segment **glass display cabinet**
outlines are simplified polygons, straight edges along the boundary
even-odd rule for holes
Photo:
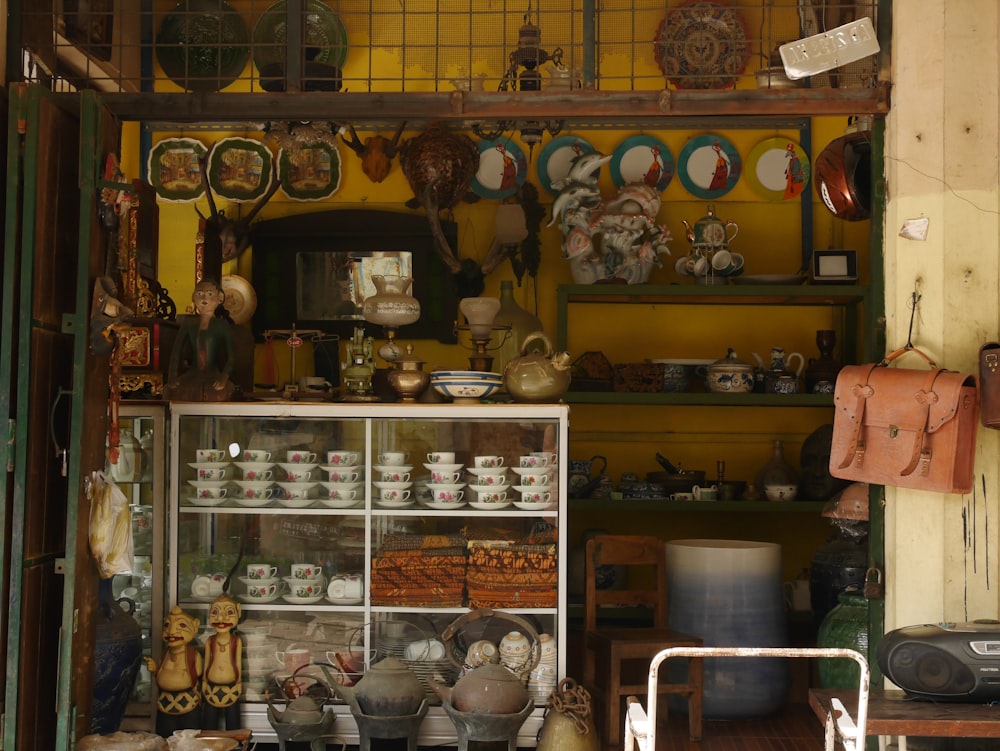
[[[265,690],[277,697],[329,678],[350,686],[374,663],[390,654],[404,660],[425,685],[430,710],[420,726],[420,745],[455,744],[456,731],[431,687],[433,681],[454,684],[472,643],[485,640],[496,644],[505,663],[520,673],[537,707],[520,730],[518,745],[535,745],[549,691],[566,672],[565,517],[568,408],[564,405],[338,405],[283,403],[171,404],[170,444],[169,571],[165,601],[202,618],[229,575],[231,593],[243,606],[243,723],[265,741],[275,737],[266,717]],[[349,743],[358,743],[357,726],[346,703],[336,701],[335,733]],[[537,647],[526,661],[504,642],[510,631],[526,631]],[[486,608],[497,613],[484,619],[466,618],[455,636],[443,637],[446,628],[465,614]]]
[[[165,449],[165,404],[151,403],[122,404],[119,409],[120,438],[119,443],[119,462],[110,466],[109,475],[124,493],[130,503],[133,540],[133,564],[130,571],[117,574],[112,578],[112,591],[119,604],[137,620],[142,630],[143,654],[149,657],[160,652],[163,611],[166,494],[165,477],[166,460]],[[152,730],[155,708],[152,698],[153,679],[143,663],[140,669],[121,726],[123,730]]]

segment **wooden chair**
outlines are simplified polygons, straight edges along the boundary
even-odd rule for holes
[[[649,662],[663,649],[671,647],[702,647],[703,639],[668,628],[666,556],[664,541],[652,536],[598,535],[588,540],[586,551],[584,643],[584,685],[591,692],[595,718],[606,746],[620,748],[624,699],[631,695],[646,695],[646,679]],[[688,660],[687,683],[675,684],[660,680],[659,693],[687,696],[690,733],[691,741],[700,741],[702,729],[702,697],[703,663],[699,657]],[[598,623],[599,611],[605,615],[613,607],[639,607],[651,609],[652,626],[605,626]],[[629,575],[627,588],[598,589],[597,581],[599,566],[624,566]],[[639,660],[642,664],[636,682],[627,682],[630,666],[635,673]],[[642,577],[651,571],[655,571],[653,582],[643,581]]]

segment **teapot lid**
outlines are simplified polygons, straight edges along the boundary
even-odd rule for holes
[[[718,368],[720,367],[729,369],[736,368],[745,368],[751,370],[754,368],[748,363],[738,358],[737,354],[733,348],[728,348],[726,357],[717,360],[710,365],[709,368]]]
[[[413,354],[414,347],[413,344],[407,344],[405,354],[401,354],[396,357],[395,361],[402,370],[421,370],[426,361]]]

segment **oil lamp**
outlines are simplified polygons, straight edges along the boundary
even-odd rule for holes
[[[456,330],[467,330],[474,347],[474,353],[469,359],[471,370],[487,372],[491,370],[494,357],[488,353],[487,347],[495,330],[500,329],[505,329],[509,330],[509,326],[496,326],[494,322],[501,305],[499,298],[487,297],[464,297],[459,304],[459,309],[466,319],[467,324],[456,326]]]
[[[381,357],[392,365],[403,352],[395,342],[396,329],[400,326],[409,324],[418,320],[420,315],[420,302],[409,294],[413,279],[406,276],[377,274],[371,277],[377,292],[365,299],[362,306],[362,315],[367,322],[381,325],[386,333],[387,342],[379,348],[378,353]]]

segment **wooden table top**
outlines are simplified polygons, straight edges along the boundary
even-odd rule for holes
[[[944,702],[933,702],[909,697],[902,690],[883,690],[871,689],[869,697],[866,735],[877,735],[956,737],[1000,737],[1000,704]],[[852,718],[857,718],[858,690],[822,689],[809,689],[809,702],[820,721],[825,723],[833,697],[839,698]]]

